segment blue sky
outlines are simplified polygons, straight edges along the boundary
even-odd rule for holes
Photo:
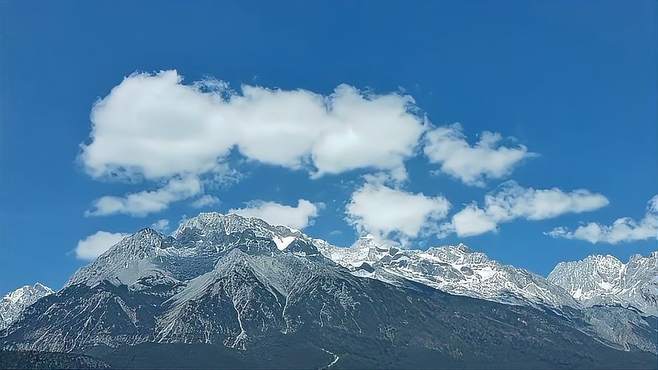
[[[546,275],[558,261],[578,259],[593,253],[610,253],[623,259],[656,249],[655,212],[646,210],[657,191],[657,12],[655,1],[624,2],[614,1],[524,1],[500,3],[483,1],[399,2],[290,2],[274,5],[268,2],[164,2],[1,2],[0,18],[0,293],[37,280],[57,289],[84,261],[75,251],[79,241],[102,230],[110,234],[134,232],[159,220],[168,220],[170,232],[185,215],[192,216],[203,210],[258,212],[271,205],[276,216],[291,211],[296,222],[308,223],[305,233],[347,246],[361,233],[371,233],[416,247],[462,242],[503,262]],[[123,123],[133,139],[159,137],[159,129],[201,143],[189,149],[160,145],[151,156],[147,149],[135,154],[120,135],[101,136]],[[260,135],[277,109],[284,112],[321,111],[294,118],[310,127],[263,145]],[[143,215],[118,198],[101,212],[95,202],[105,196],[119,197],[157,189],[160,210]],[[248,99],[239,110],[234,103],[247,94],[241,85],[251,86],[276,108],[272,112]],[[153,85],[167,76],[174,79],[162,87],[167,99],[147,101]],[[99,108],[97,122],[101,134],[92,137],[92,109],[101,98],[118,103]],[[353,147],[342,148],[345,131],[335,132],[336,124],[358,130]],[[129,175],[113,179],[108,168],[137,163]],[[477,141],[491,136],[482,132],[498,133],[501,140],[477,151]],[[147,112],[148,123],[129,116],[132,104]],[[192,205],[205,195],[220,201],[200,209]],[[466,209],[471,211],[461,228],[453,217]],[[419,211],[401,220],[401,203]],[[188,108],[178,117],[168,111],[179,102]],[[219,165],[212,170],[200,169],[210,155]],[[296,207],[300,198],[313,204],[290,210],[267,202]],[[312,144],[283,158],[281,153],[307,142]],[[492,204],[506,204],[504,213],[484,203],[488,193]],[[610,229],[604,228],[623,216],[633,219]],[[244,131],[223,133],[220,121]],[[166,184],[186,182],[184,188],[173,192]],[[181,157],[190,159],[175,168],[167,167]],[[218,80],[234,90],[216,91]],[[341,94],[334,89],[343,83],[350,86]],[[326,119],[326,136],[316,125]],[[129,81],[135,86],[134,95],[125,87]],[[191,100],[178,99],[179,89]],[[481,231],[470,230],[477,220]],[[191,86],[205,80],[205,88]],[[317,101],[331,102],[331,110]],[[204,143],[209,149],[196,153]]]

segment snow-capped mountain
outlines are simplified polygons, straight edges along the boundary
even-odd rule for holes
[[[423,284],[392,284],[360,276],[325,257],[318,249],[332,248],[328,243],[311,239],[297,231],[268,225],[260,221],[216,214],[205,214],[186,222],[169,238],[147,228],[125,238],[89,265],[77,272],[63,289],[32,304],[0,335],[0,348],[98,354],[134,359],[145,344],[150,355],[160,348],[166,352],[181,350],[181,354],[210,347],[215,354],[225,348],[240,350],[239,358],[261,368],[274,366],[272,359],[278,356],[281,366],[294,358],[305,358],[305,368],[339,364],[359,368],[433,368],[437,362],[451,368],[481,368],[493,362],[504,368],[549,367],[558,364],[563,367],[620,366],[630,363],[652,363],[655,359],[655,323],[633,315],[634,324],[641,332],[628,332],[622,342],[613,334],[628,327],[624,321],[611,321],[598,311],[592,312],[606,324],[592,330],[586,315],[578,310],[559,312],[520,305],[511,305],[446,293]],[[373,240],[364,240],[355,249],[333,252],[353,255],[355,261],[365,256],[375,266],[383,260],[413,259],[418,253],[417,265],[438,268],[466,272],[466,264],[481,272],[493,269],[485,257],[469,251],[463,246],[423,252],[405,253],[372,245]],[[406,267],[389,263],[390,269]],[[493,278],[491,271],[486,273],[487,280]]]
[[[239,242],[235,235],[248,230],[257,237],[270,239],[281,250],[290,248],[297,250],[295,240],[306,241],[311,239],[298,231],[282,226],[272,226],[259,219],[242,217],[234,214],[225,215],[217,213],[202,213],[197,216],[184,221],[172,236],[166,237],[152,229],[147,228],[125,238],[94,261],[74,274],[65,285],[86,284],[92,286],[102,281],[109,281],[130,286],[142,279],[147,278],[165,283],[177,282],[191,279],[211,270],[221,256]]]
[[[273,226],[259,219],[215,213],[203,213],[184,221],[170,237],[163,236],[151,229],[144,229],[126,238],[102,255],[93,263],[77,272],[68,282],[67,286],[82,283],[93,285],[105,280],[130,286],[147,277],[151,282],[172,283],[185,281],[211,271],[219,259],[237,242],[235,234],[248,230],[258,237],[269,239],[275,244],[278,250],[284,250],[292,246],[313,244],[319,252],[334,262],[347,268],[355,275],[395,283],[405,279],[420,283],[451,293],[511,304],[537,304],[558,307],[565,306],[578,307],[580,302],[591,304],[610,302],[609,298],[598,297],[599,291],[590,291],[595,297],[591,300],[583,300],[577,291],[554,281],[546,279],[529,271],[500,263],[479,252],[474,252],[464,245],[436,247],[423,251],[396,248],[378,242],[372,237],[362,237],[351,247],[345,248],[334,246],[321,239],[314,239],[299,231],[282,226]],[[636,277],[650,280],[656,276],[655,269],[639,268],[648,264],[645,260],[633,260],[638,267],[631,269]],[[646,296],[649,290],[636,288]],[[589,289],[586,281],[581,289]],[[573,286],[580,286],[578,282],[573,282]],[[605,294],[608,290],[601,290],[601,294]],[[617,261],[618,266],[624,265]]]
[[[423,251],[395,248],[379,243],[372,237],[360,238],[351,248],[340,248],[326,244],[319,245],[320,251],[327,257],[348,268],[356,275],[392,282],[400,278],[411,280],[454,294],[463,295],[505,303],[516,304],[539,304],[557,307],[566,306],[577,307],[578,303],[563,289],[548,282],[542,277],[522,269],[502,264],[488,258],[485,254],[473,251],[463,244],[452,246],[434,247]]]
[[[290,351],[306,361],[302,367],[321,367],[344,360],[346,366],[362,368],[419,368],[441,363],[453,368],[479,368],[494,362],[506,368],[514,368],[539,367],[560,367],[625,366],[629,363],[655,363],[657,320],[621,307],[593,307],[582,309],[565,291],[524,270],[500,264],[462,245],[432,248],[426,251],[402,250],[381,245],[372,238],[362,238],[352,248],[338,248],[322,240],[310,238],[299,231],[240,216],[205,213],[184,222],[172,236],[164,236],[151,229],[143,229],[117,243],[96,260],[74,274],[63,289],[32,304],[5,330],[0,332],[0,348],[85,353],[109,353],[112,357],[136,358],[135,352],[148,345],[148,354],[160,347],[165,353],[178,348],[164,345],[187,344],[183,353],[195,345],[211,345],[216,351],[240,350],[239,358],[256,367],[273,367],[272,358],[283,352],[281,365],[290,360]]]
[[[41,298],[53,293],[51,289],[44,285],[38,282],[31,286],[24,286],[13,291],[4,296],[0,303],[0,330],[1,330],[7,327],[17,320],[26,307],[31,305]]]
[[[559,263],[548,276],[548,281],[565,289],[578,301],[585,306],[604,305],[618,305],[635,308],[646,314],[658,316],[658,250],[648,256],[634,255],[626,264],[612,256],[593,255],[579,261]]]

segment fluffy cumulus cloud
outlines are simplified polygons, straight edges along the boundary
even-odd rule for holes
[[[164,186],[156,190],[133,193],[122,196],[104,196],[96,200],[91,209],[86,212],[86,216],[102,216],[116,214],[125,214],[133,216],[142,217],[152,213],[161,211],[167,208],[170,203],[190,198],[199,194],[202,192],[202,183],[197,177],[190,176],[183,178],[173,178],[167,182]]]
[[[557,238],[561,238],[583,240],[593,244],[600,243],[606,243],[613,244],[652,239],[658,239],[658,194],[649,201],[645,215],[639,222],[627,217],[617,219],[610,225],[604,225],[593,222],[588,223],[579,227],[572,231],[564,227],[558,227],[547,233],[547,235]]]
[[[508,175],[517,164],[524,159],[536,155],[529,152],[525,146],[521,145],[510,147],[501,145],[502,135],[486,131],[481,134],[478,142],[471,146],[467,141],[460,124],[453,125],[436,128],[426,133],[424,151],[430,162],[439,164],[441,171],[460,180],[465,184],[479,186],[484,186],[486,179],[496,179]]]
[[[103,231],[99,231],[94,234],[88,236],[78,242],[75,250],[75,254],[78,259],[85,260],[92,260],[96,258],[127,236],[129,234],[118,233],[114,233]]]
[[[318,214],[322,204],[316,204],[304,199],[299,199],[297,206],[292,206],[280,204],[275,202],[253,201],[247,204],[247,207],[243,208],[229,210],[229,213],[237,214],[246,217],[253,217],[261,219],[273,225],[282,225],[297,229],[302,229],[310,225]]]
[[[440,236],[453,232],[460,236],[471,236],[497,230],[499,224],[511,221],[515,219],[540,220],[552,218],[568,213],[578,213],[596,210],[607,205],[609,201],[605,196],[582,189],[566,192],[557,188],[543,189],[523,188],[511,180],[502,185],[495,191],[486,195],[483,208],[474,203],[468,205],[453,216],[450,223],[442,225]]]
[[[497,229],[497,220],[475,204],[470,204],[453,216],[450,224],[443,226],[444,231],[450,231],[454,230],[459,236],[469,236],[482,234]]]
[[[121,177],[155,179],[209,173],[221,165],[227,154],[234,149],[250,160],[295,169],[307,169],[314,177],[362,168],[372,168],[390,171],[403,176],[404,160],[412,155],[426,126],[424,118],[417,114],[412,97],[393,93],[380,95],[364,92],[347,85],[340,85],[328,96],[305,90],[284,90],[245,85],[237,92],[228,89],[225,84],[206,81],[185,85],[177,71],[164,71],[156,74],[134,74],[126,78],[105,97],[94,105],[91,115],[92,129],[89,143],[82,146],[80,159],[86,170],[93,177]]]
[[[359,189],[353,193],[349,202],[346,207],[347,220],[356,227],[360,233],[368,233],[382,240],[392,238],[404,244],[409,240],[423,235],[438,226],[437,222],[445,217],[450,207],[449,201],[441,196],[432,197],[419,193],[415,194],[398,189],[389,187],[380,182],[368,182]]]

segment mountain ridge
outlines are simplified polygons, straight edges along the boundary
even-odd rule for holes
[[[561,262],[556,265],[547,278],[548,281],[565,289],[581,304],[585,306],[606,305],[620,305],[626,307],[633,307],[647,314],[658,316],[658,251],[654,251],[647,256],[636,254],[630,257],[626,264],[615,257],[610,255],[592,255],[578,261]]]
[[[394,283],[400,279],[412,280],[450,293],[471,296],[511,304],[542,304],[556,307],[567,306],[575,307],[601,304],[633,306],[645,314],[658,315],[658,304],[653,300],[638,303],[637,297],[613,295],[608,294],[607,298],[595,298],[599,295],[609,293],[610,289],[590,289],[585,295],[574,286],[580,285],[577,280],[569,284],[563,279],[558,279],[556,274],[577,261],[558,263],[547,278],[511,265],[505,265],[491,259],[483,253],[472,250],[462,243],[455,246],[446,245],[423,250],[403,249],[383,244],[368,236],[359,238],[351,247],[337,247],[321,239],[310,237],[298,230],[282,226],[274,226],[256,218],[248,218],[237,215],[207,212],[183,221],[171,236],[165,236],[150,228],[145,228],[125,238],[100,256],[89,265],[78,270],[66,283],[65,287],[79,283],[93,284],[106,279],[129,285],[144,277],[174,282],[189,279],[211,270],[223,252],[212,247],[232,233],[250,230],[260,237],[272,239],[279,250],[284,250],[297,241],[316,246],[316,250],[329,259],[347,268],[357,275]],[[606,261],[618,271],[625,269],[624,264],[613,256],[592,255],[585,258],[583,264],[595,261]],[[187,266],[179,264],[174,267],[168,261],[179,258],[190,260]],[[629,259],[629,265],[645,259],[640,254]],[[658,250],[648,256],[658,262]],[[658,266],[647,273],[658,275]],[[594,294],[594,299],[587,298],[587,294]]]
[[[42,350],[127,357],[147,344],[215,345],[238,350],[252,360],[260,349],[273,348],[280,343],[306,343],[315,360],[353,362],[355,367],[433,367],[437,361],[459,368],[478,368],[497,361],[504,368],[546,368],[565,367],[602,368],[609,364],[650,363],[656,359],[657,320],[624,308],[605,307],[555,306],[539,302],[515,301],[504,302],[461,294],[454,295],[424,282],[399,276],[389,281],[377,276],[365,276],[363,264],[371,265],[370,274],[399,266],[406,259],[406,266],[437,267],[419,272],[465,273],[470,269],[485,282],[505,273],[484,254],[472,251],[463,245],[426,251],[409,251],[377,245],[373,240],[363,240],[361,247],[343,252],[354,256],[353,261],[368,260],[356,268],[347,268],[325,255],[334,246],[292,229],[270,225],[261,220],[205,213],[198,219],[189,219],[170,237],[145,228],[119,242],[93,262],[76,272],[62,289],[29,305],[17,321],[0,333],[0,347],[11,350]],[[377,357],[363,356],[377,348]]]
[[[419,250],[388,248],[375,244],[371,239],[364,242],[360,240],[350,249],[339,249],[338,247],[324,246],[320,249],[327,257],[344,266],[360,276],[376,278],[385,281],[391,281],[396,276],[422,283],[450,293],[464,295],[511,304],[548,304],[556,307],[567,306],[578,307],[577,302],[561,288],[548,283],[544,278],[528,271],[508,265],[504,265],[490,259],[483,253],[473,251],[465,245],[433,247],[426,250]]]

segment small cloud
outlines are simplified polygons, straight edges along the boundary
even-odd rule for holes
[[[627,217],[619,218],[610,225],[604,225],[593,222],[588,223],[579,227],[572,231],[565,227],[558,227],[545,234],[554,238],[559,238],[579,240],[583,240],[595,244],[599,243],[616,244],[620,243],[652,239],[658,239],[658,195],[655,195],[648,203],[645,215],[639,222],[631,218]]]
[[[149,214],[161,211],[167,208],[170,203],[186,199],[194,196],[202,192],[202,185],[200,180],[196,177],[187,177],[183,178],[173,178],[163,187],[153,191],[145,191],[128,194],[122,197],[112,196],[104,196],[94,201],[93,207],[84,214],[87,216],[103,216],[117,214],[125,214],[137,217],[143,217]]]
[[[191,203],[191,206],[195,208],[202,208],[219,205],[221,203],[219,199],[215,196],[206,194],[195,200]]]
[[[83,260],[93,260],[119,242],[130,234],[120,233],[114,233],[103,231],[99,231],[94,234],[90,235],[83,239],[78,241],[75,251],[76,258]]]
[[[453,229],[460,237],[477,235],[497,230],[497,223],[503,220],[490,214],[485,210],[481,209],[475,204],[470,204],[453,216],[451,224]]]
[[[439,237],[444,237],[453,232],[460,236],[473,236],[497,230],[500,223],[509,222],[516,219],[537,220],[549,219],[568,213],[579,213],[591,211],[601,208],[609,204],[608,199],[604,196],[584,189],[580,189],[569,192],[565,192],[558,188],[544,189],[523,188],[513,181],[508,181],[499,187],[499,189],[485,196],[484,207],[480,207],[475,203],[468,204],[465,208],[453,215],[450,222],[440,227]]]
[[[161,219],[151,224],[151,228],[163,234],[167,233],[169,229],[170,223],[168,219]]]
[[[502,140],[501,134],[487,131],[482,132],[479,141],[471,146],[467,141],[460,124],[457,123],[449,126],[438,127],[428,132],[425,136],[424,152],[430,162],[440,164],[440,171],[458,179],[467,185],[484,186],[487,179],[497,179],[509,175],[513,169],[517,165],[524,159],[537,155],[529,152],[527,148],[521,145],[511,147],[499,145]]]
[[[315,204],[305,199],[299,199],[296,207],[280,204],[275,202],[255,201],[249,202],[245,208],[235,209],[228,210],[232,213],[247,217],[252,217],[261,219],[273,225],[282,225],[297,229],[302,229],[312,224],[313,220],[318,214],[320,209],[324,208],[324,204],[320,203]]]
[[[389,187],[377,181],[372,183],[368,182],[352,194],[351,198],[346,207],[346,214],[348,222],[355,226],[358,232],[362,234],[370,234],[382,241],[391,238],[398,239],[403,245],[409,240],[423,235],[437,226],[437,222],[445,217],[450,207],[450,202],[442,196],[431,197],[420,193],[412,193]]]

